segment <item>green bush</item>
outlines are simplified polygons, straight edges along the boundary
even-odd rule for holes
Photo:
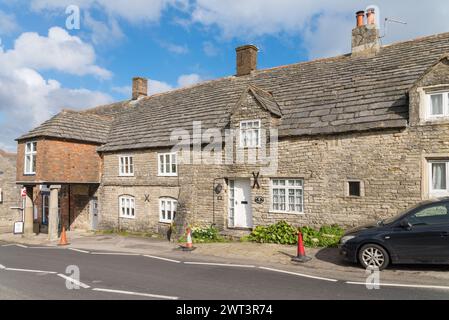
[[[297,244],[298,234],[298,229],[290,225],[284,221],[266,227],[262,226],[257,227],[249,236],[250,241],[261,243],[273,243],[278,244],[293,245]],[[301,227],[305,247],[336,247],[338,244],[344,232],[344,230],[338,226],[334,225],[332,226],[323,226],[319,231],[309,227]]]
[[[267,227],[261,226],[256,227],[254,231],[249,235],[249,240],[260,243],[268,243],[285,244],[292,245],[297,243],[297,229],[290,225],[284,221],[275,224]]]
[[[210,228],[192,228],[192,238],[193,242],[200,243],[217,242],[221,242],[225,241],[225,239],[219,235],[219,231],[217,228],[213,227],[208,227]]]

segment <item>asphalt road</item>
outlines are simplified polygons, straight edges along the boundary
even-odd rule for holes
[[[75,299],[88,300],[95,299],[108,300],[112,299],[205,300],[291,300],[326,299],[338,300],[359,299],[428,299],[432,300],[449,299],[449,290],[393,287],[383,287],[379,290],[369,290],[363,285],[349,284],[343,281],[328,281],[253,267],[189,264],[184,261],[180,262],[161,260],[153,257],[103,254],[95,254],[62,249],[20,247],[2,243],[0,247],[0,299],[62,299],[66,300]],[[81,286],[79,290],[67,290],[66,285],[66,268],[72,265],[79,267]]]

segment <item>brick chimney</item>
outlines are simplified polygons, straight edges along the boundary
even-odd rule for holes
[[[367,24],[365,24],[364,17],[364,11],[359,11],[356,13],[357,19],[357,23],[356,27],[352,30],[352,55],[359,56],[376,54],[381,48],[380,41],[380,36],[378,26],[376,25],[375,10],[371,8],[367,10],[366,14],[367,18]]]
[[[251,74],[251,72],[257,70],[257,60],[258,48],[253,45],[247,45],[236,48],[237,58],[237,76],[243,76]]]
[[[143,96],[147,96],[148,94],[148,81],[146,78],[140,77],[135,77],[134,79],[133,77],[132,94],[132,100],[136,100]]]

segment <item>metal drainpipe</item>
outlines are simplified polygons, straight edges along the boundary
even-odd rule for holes
[[[69,183],[68,188],[68,230],[71,231],[71,186]]]
[[[221,178],[215,178],[213,181],[213,186],[212,190],[213,196],[213,221],[212,226],[214,227],[216,226],[215,217],[215,196],[216,198],[215,189],[215,184],[217,180],[221,180],[226,178],[222,177],[219,177]]]

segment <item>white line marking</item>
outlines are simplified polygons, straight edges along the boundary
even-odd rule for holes
[[[0,264],[0,270],[6,269],[6,267],[4,265]]]
[[[5,244],[7,245],[2,245],[2,247],[6,247],[15,246],[15,244]]]
[[[23,248],[29,248],[27,246],[20,244],[15,244],[15,246]]]
[[[174,300],[178,300],[179,299],[178,297],[168,296],[158,295],[143,293],[132,292],[128,291],[114,290],[108,289],[94,288],[93,291],[97,291],[110,293],[114,293],[126,295],[130,295],[148,297],[160,299]]]
[[[370,282],[370,285],[377,285],[381,287],[383,286],[386,287],[400,287],[411,288],[430,289],[449,290],[449,286],[443,286],[423,285],[417,285],[399,284],[389,283],[371,284]],[[347,284],[356,285],[362,285],[366,286],[367,284],[364,282],[349,282],[349,281],[345,283]]]
[[[55,247],[47,246],[49,247],[30,247],[30,249],[61,249],[63,248]]]
[[[149,255],[144,255],[144,257],[148,257],[148,258],[160,260],[176,263],[181,263],[181,261],[169,259],[167,258],[160,257]]]
[[[91,252],[83,250],[74,248],[68,248],[68,250],[74,251],[78,252],[85,253],[89,254]]]
[[[275,269],[264,267],[259,267],[259,268],[264,270],[287,274],[294,275],[307,278],[332,282],[338,282],[338,280],[334,279],[320,277],[303,274],[299,273],[286,271],[282,270]]]
[[[184,264],[193,265],[200,265],[217,266],[230,267],[247,268],[255,268],[255,266],[253,265],[244,265],[230,264],[212,263],[194,262],[184,262]]]
[[[67,276],[63,274],[56,274],[60,277],[68,281],[69,281],[74,284],[85,289],[91,288],[90,287],[90,286],[79,281]]]
[[[49,271],[35,270],[25,269],[9,268],[5,268],[5,270],[10,271],[26,272],[33,273],[40,273],[53,274],[57,274],[57,272]]]
[[[112,253],[106,252],[91,252],[92,255],[111,255],[128,256],[139,256],[139,254],[125,253],[116,253],[110,252]]]

